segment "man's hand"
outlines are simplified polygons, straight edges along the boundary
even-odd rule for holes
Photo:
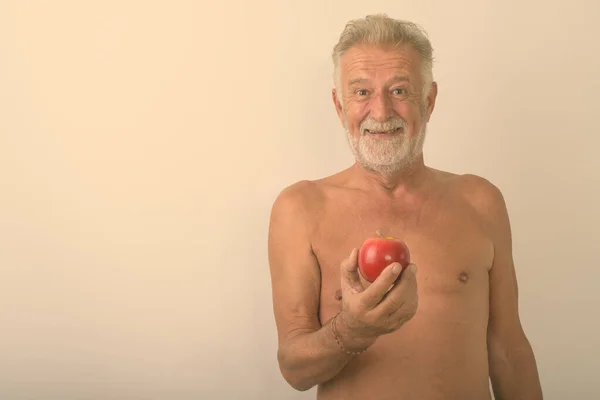
[[[351,351],[365,348],[373,344],[379,336],[390,333],[398,329],[415,315],[418,307],[418,299],[416,275],[416,266],[412,263],[403,272],[400,263],[391,263],[373,283],[365,287],[360,279],[357,260],[358,250],[354,248],[349,256],[341,264],[341,275],[342,309],[336,321],[336,327],[340,335],[345,348]]]

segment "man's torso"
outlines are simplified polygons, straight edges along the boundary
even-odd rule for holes
[[[353,247],[359,247],[366,238],[374,236],[377,230],[405,241],[410,249],[412,263],[417,265],[419,307],[415,317],[394,333],[380,337],[374,345],[351,361],[335,378],[319,387],[317,396],[321,400],[337,399],[386,400],[416,399],[421,400],[437,399],[486,400],[491,398],[489,394],[486,334],[488,317],[488,274],[493,258],[493,247],[475,210],[469,202],[468,183],[462,178],[441,174],[427,191],[426,195],[412,204],[396,204],[376,201],[366,192],[345,187],[334,180],[319,183],[319,209],[314,215],[317,220],[313,234],[312,247],[321,269],[321,294],[319,317],[322,322],[328,321],[341,308],[339,265]]]

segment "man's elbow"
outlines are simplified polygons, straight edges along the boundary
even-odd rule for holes
[[[315,384],[311,382],[293,365],[293,361],[289,355],[284,349],[280,348],[277,353],[277,358],[280,371],[283,378],[291,387],[298,391],[302,392],[307,391],[313,388]]]
[[[498,337],[492,336],[488,338],[488,347],[490,359],[490,363],[499,367],[512,366],[523,362],[524,358],[528,359],[533,357],[531,345],[522,330],[512,335],[500,336]]]
[[[294,389],[301,392],[307,391],[313,388],[315,386],[301,379],[302,378],[290,373],[286,373],[282,368],[281,370],[282,376],[287,383]]]

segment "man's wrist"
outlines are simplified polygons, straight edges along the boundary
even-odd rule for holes
[[[375,342],[376,338],[370,338],[359,336],[353,331],[344,318],[345,314],[341,311],[333,317],[330,323],[336,342],[337,340],[338,345],[345,353],[354,355],[359,354],[365,351]]]

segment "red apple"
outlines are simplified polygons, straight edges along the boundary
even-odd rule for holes
[[[372,282],[380,275],[382,271],[392,263],[397,262],[402,265],[403,270],[410,264],[410,253],[406,244],[401,240],[391,236],[383,236],[380,231],[377,231],[378,237],[370,238],[366,239],[359,249],[358,260],[359,271],[365,280]]]

